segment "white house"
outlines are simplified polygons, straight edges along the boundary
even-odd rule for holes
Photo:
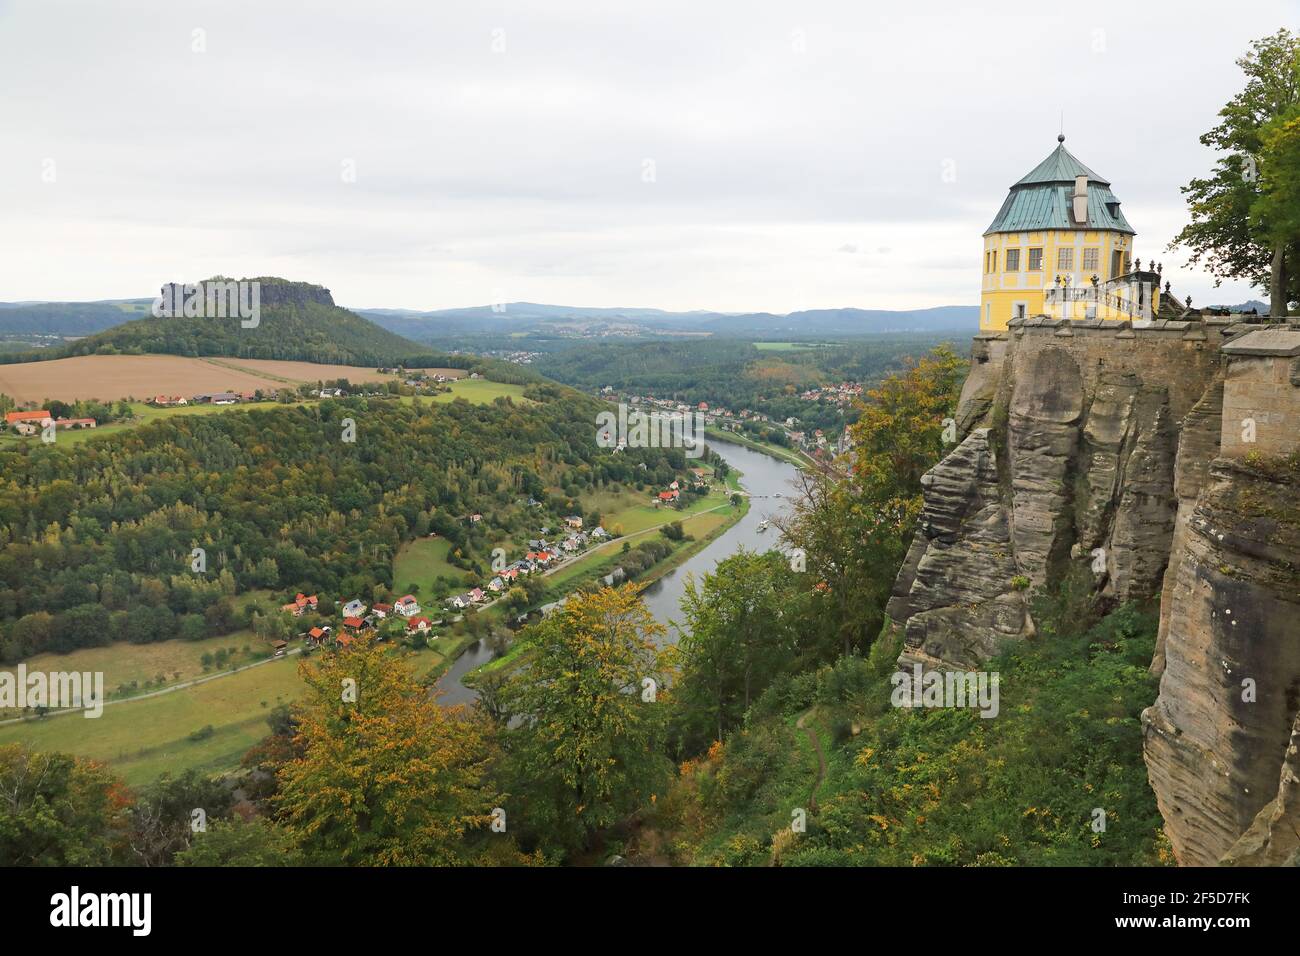
[[[406,595],[397,600],[394,606],[394,610],[399,614],[407,618],[410,618],[420,613],[421,609],[415,597],[411,595]]]
[[[357,618],[364,616],[367,611],[367,606],[357,598],[345,604],[342,610],[343,616]]]

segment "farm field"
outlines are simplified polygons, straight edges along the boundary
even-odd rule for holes
[[[270,733],[265,719],[277,704],[293,702],[304,690],[296,667],[301,658],[295,655],[158,696],[108,705],[99,718],[87,719],[77,713],[0,726],[0,744],[21,743],[36,750],[68,752],[106,762],[131,785],[148,784],[165,772],[177,775],[189,769],[215,773],[234,768],[247,750]],[[106,664],[106,686],[111,684],[110,675],[131,665],[113,664],[113,654],[132,661],[136,646],[116,645],[98,650],[110,655]],[[424,649],[408,658],[419,675],[443,664],[444,656]],[[212,639],[219,646],[239,645],[250,641],[234,634]],[[182,649],[196,649],[200,644],[173,641],[151,646],[160,649],[177,644]],[[192,740],[190,735],[211,726],[212,732]],[[68,656],[57,659],[64,662],[58,669],[71,669]],[[162,654],[184,653],[181,649],[168,648]]]
[[[28,671],[51,671],[103,672],[105,693],[109,700],[116,699],[119,686],[137,683],[140,693],[207,676],[218,671],[203,669],[201,659],[204,654],[235,648],[232,663],[238,666],[252,662],[269,651],[268,647],[250,631],[237,631],[232,633],[197,641],[172,640],[148,644],[116,644],[100,647],[82,648],[67,654],[42,653],[24,661]],[[19,716],[20,712],[0,708],[0,719]],[[14,673],[14,666],[3,666],[0,671]],[[149,689],[143,686],[146,681],[154,683]],[[242,652],[245,645],[250,648],[249,655]],[[162,683],[156,683],[161,675]]]
[[[0,366],[0,390],[20,404],[55,399],[66,401],[93,399],[108,401],[130,398],[147,399],[159,394],[191,396],[201,392],[266,390],[278,384],[310,382],[343,378],[358,382],[387,380],[396,376],[378,373],[374,368],[258,359],[200,358],[165,355],[92,355]],[[466,373],[458,369],[428,370],[458,377]]]

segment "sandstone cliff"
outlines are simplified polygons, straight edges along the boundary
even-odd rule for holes
[[[1300,329],[1267,330],[1216,319],[1156,322],[1142,327],[1041,318],[1014,321],[1006,334],[979,336],[957,416],[959,443],[923,480],[924,512],[887,610],[904,631],[903,665],[969,669],[988,659],[1002,643],[1035,633],[1026,597],[1030,589],[1059,580],[1071,562],[1085,562],[1100,593],[1110,601],[1161,599],[1161,632],[1152,670],[1162,675],[1159,698],[1144,714],[1148,771],[1176,855],[1182,863],[1277,862],[1300,842],[1300,806],[1292,732],[1300,705],[1300,473],[1283,458],[1300,446]]]

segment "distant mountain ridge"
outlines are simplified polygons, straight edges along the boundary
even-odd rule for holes
[[[707,311],[671,312],[659,309],[575,307],[519,302],[497,305],[426,311],[378,309],[360,309],[356,311],[391,331],[418,340],[458,334],[507,332],[575,325],[635,326],[650,332],[698,332],[722,336],[821,335],[856,335],[919,331],[934,332],[974,332],[978,330],[978,306],[945,306],[912,310],[872,310],[853,308],[805,310],[784,314],[762,312],[730,313]]]

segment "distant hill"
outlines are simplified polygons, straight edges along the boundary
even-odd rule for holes
[[[1268,303],[1257,300],[1250,300],[1246,302],[1236,305],[1216,305],[1208,307],[1214,310],[1226,310],[1236,313],[1250,313],[1253,309],[1258,315],[1265,316],[1269,315],[1270,307]]]
[[[152,299],[126,299],[89,302],[42,302],[0,303],[0,333],[47,334],[66,336],[83,336],[104,330],[128,320],[149,315]]]
[[[592,328],[632,327],[648,332],[705,332],[720,336],[814,335],[819,334],[858,335],[909,332],[976,332],[978,328],[978,306],[949,306],[903,311],[855,309],[808,310],[786,314],[761,313],[671,312],[656,309],[571,307],[518,302],[501,305],[427,311],[367,309],[357,310],[381,326],[405,337],[425,341],[455,335],[554,329],[565,325]]]
[[[244,328],[238,318],[147,317],[123,323],[49,352],[62,356],[122,353],[157,353],[191,356],[218,356],[309,361],[322,363],[383,366],[399,364],[429,354],[429,349],[382,328],[352,312],[335,305],[329,291],[322,286],[270,277],[261,277],[260,322],[255,328]]]

